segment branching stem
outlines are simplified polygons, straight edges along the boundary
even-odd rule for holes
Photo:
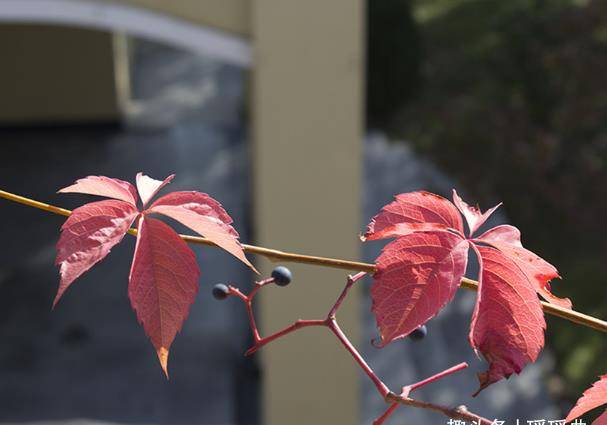
[[[404,387],[399,397],[405,399],[409,398],[409,394],[415,390],[445,377],[468,367],[468,363],[462,362],[457,365],[436,374],[430,377],[418,382]],[[382,415],[373,422],[373,425],[382,425],[395,410],[400,406],[401,402],[393,402]]]
[[[261,348],[267,344],[281,337],[291,333],[297,330],[305,327],[316,326],[326,326],[326,320],[304,320],[300,319],[295,322],[289,326],[269,336],[257,339],[253,347],[249,348],[245,353],[246,356],[252,355]],[[255,333],[255,329],[253,332]]]
[[[252,303],[254,298],[262,287],[273,282],[273,279],[267,279],[256,283],[248,295],[243,294],[239,289],[233,286],[229,286],[229,295],[234,296],[239,299],[245,304],[254,340],[253,346],[246,351],[245,355],[251,355],[270,342],[303,328],[315,326],[328,328],[336,337],[363,371],[372,381],[383,400],[390,404],[384,414],[374,422],[374,425],[381,425],[401,404],[413,406],[439,412],[451,418],[466,420],[479,425],[491,425],[490,421],[460,408],[452,408],[410,398],[409,393],[414,390],[468,367],[467,363],[461,363],[421,381],[404,387],[401,395],[395,395],[375,373],[338,325],[336,317],[337,313],[348,293],[355,283],[366,276],[367,272],[360,272],[355,275],[348,277],[346,284],[336,301],[329,311],[325,319],[319,320],[298,320],[278,332],[265,337],[261,337],[255,319]]]
[[[352,344],[340,328],[335,319],[331,319],[328,323],[328,327],[351,355],[364,372],[371,380],[377,389],[384,400],[390,392],[389,388],[380,379],[366,362],[359,352]]]
[[[342,291],[334,305],[329,312],[327,316],[328,319],[335,318],[336,313],[354,283],[363,278],[367,273],[365,272],[360,272],[353,276],[348,277],[346,285]]]
[[[389,393],[387,400],[409,406],[420,408],[437,412],[454,419],[459,419],[470,423],[474,425],[492,425],[493,422],[483,417],[468,411],[464,406],[457,407],[453,408],[414,399],[407,397],[402,397],[393,393]]]

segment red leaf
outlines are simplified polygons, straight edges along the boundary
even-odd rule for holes
[[[478,298],[473,315],[469,339],[474,350],[481,352],[490,365],[489,370],[479,374],[480,387],[476,394],[488,386],[514,373],[519,373],[528,362],[535,362],[544,344],[544,331],[546,326],[540,301],[536,295],[533,285],[515,262],[493,247],[475,246],[479,259],[480,270]]]
[[[233,220],[224,209],[219,202],[214,199],[207,194],[194,191],[178,191],[167,194],[155,201],[149,209],[153,209],[156,205],[181,206],[184,208],[189,209],[203,216],[214,217],[226,224],[232,224]],[[237,237],[239,236],[234,228],[230,226],[230,230],[232,234]]]
[[[140,172],[136,176],[136,182],[139,195],[142,201],[143,207],[145,207],[150,200],[165,186],[172,181],[175,175],[173,174],[169,175],[164,181],[155,180],[144,174]]]
[[[607,374],[600,377],[598,381],[593,384],[591,388],[587,389],[567,416],[565,421],[568,423],[579,417],[589,411],[603,405],[607,404]],[[592,425],[607,425],[607,411],[606,411],[593,422]]]
[[[516,227],[509,225],[501,225],[494,227],[481,235],[477,239],[487,243],[497,242],[501,242],[506,243],[512,245],[516,247],[522,247],[521,240],[521,236],[520,232]]]
[[[374,217],[368,226],[365,235],[360,239],[367,240],[374,240],[395,237],[419,231],[438,230],[445,230],[450,228],[463,233],[463,225],[461,216],[451,202],[437,195],[428,192],[421,191],[401,194],[396,196],[393,202],[383,207],[379,214]]]
[[[162,214],[178,221],[211,241],[231,254],[250,267],[253,271],[258,272],[255,268],[247,259],[241,245],[238,241],[238,234],[230,224],[232,220],[217,201],[205,194],[194,192],[177,192],[165,196],[159,199],[150,207],[148,211]]]
[[[607,410],[606,410],[594,421],[593,421],[592,425],[607,425]]]
[[[197,293],[200,273],[194,254],[186,244],[170,227],[159,220],[147,217],[148,213],[157,212],[177,220],[201,234],[231,253],[256,271],[246,258],[242,247],[238,241],[238,234],[231,225],[232,219],[217,201],[205,194],[194,192],[178,192],[167,195],[156,201],[150,209],[140,213],[137,209],[137,191],[133,185],[123,181],[99,176],[89,176],[60,191],[84,193],[112,197],[118,199],[91,203],[74,210],[62,228],[62,234],[57,246],[57,263],[61,265],[61,282],[55,303],[75,279],[107,255],[111,248],[121,240],[137,216],[141,217],[138,224],[137,242],[129,279],[129,297],[139,320],[156,349],[162,367],[166,375],[170,347],[177,333],[181,328]],[[161,182],[139,173],[137,177],[137,187],[144,206],[156,195],[158,191],[172,180],[173,174]]]
[[[194,253],[180,237],[169,226],[154,218],[142,217],[139,222],[138,234],[134,257],[129,278],[129,297],[138,319],[156,349],[162,367],[168,378],[167,365],[170,347],[177,333],[181,328],[189,312],[190,306],[194,301],[198,290],[198,281],[200,274]]]
[[[98,262],[105,258],[113,246],[120,242],[130,227],[139,212],[132,204],[117,200],[104,200],[87,204],[74,210],[61,228],[61,235],[56,247],[57,251],[56,264],[60,266],[61,282],[53,304],[54,306],[72,282]]]
[[[386,246],[376,261],[377,270],[374,276],[374,281],[371,291],[373,302],[372,310],[375,314],[383,346],[394,340],[405,336],[436,315],[453,297],[459,285],[467,265],[468,242],[458,235],[448,232],[440,232],[415,233],[400,237]]]
[[[560,277],[555,267],[532,252],[524,248],[521,243],[519,230],[512,226],[506,225],[502,225],[494,228],[486,232],[477,239],[480,241],[486,243],[496,248],[518,265],[521,270],[533,284],[538,294],[547,301],[553,304],[566,308],[572,308],[572,302],[567,298],[559,298],[551,293],[550,280]]]
[[[459,210],[464,216],[467,222],[469,229],[469,235],[472,236],[481,225],[485,223],[485,222],[500,205],[501,207],[501,203],[483,213],[482,214],[478,207],[474,207],[470,206],[462,200],[454,189],[453,192],[453,200],[456,206]]]
[[[120,180],[103,176],[90,176],[77,180],[74,184],[58,191],[58,193],[79,193],[102,196],[120,200],[127,202],[135,206],[137,201],[137,193],[133,185],[125,181]]]

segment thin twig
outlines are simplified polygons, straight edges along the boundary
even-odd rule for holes
[[[382,415],[375,420],[373,421],[372,425],[383,425],[388,418],[393,414],[400,405],[399,403],[393,403],[388,407]]]
[[[380,378],[378,377],[359,352],[352,344],[343,332],[335,319],[327,319],[327,326],[337,338],[344,347],[350,354],[363,371],[371,380],[380,394],[385,399],[390,394],[390,390]]]
[[[325,320],[307,320],[299,319],[289,326],[275,333],[265,337],[259,337],[259,332],[255,326],[254,321],[251,321],[251,325],[254,335],[257,335],[254,345],[245,352],[245,356],[250,356],[269,343],[279,338],[305,327],[317,326],[326,327],[328,322]]]
[[[407,395],[412,392],[427,385],[437,381],[447,376],[455,373],[464,369],[468,368],[468,364],[466,362],[462,362],[454,366],[413,384],[411,384],[403,388],[403,395]]]
[[[441,413],[450,418],[464,420],[476,425],[492,425],[493,422],[487,419],[468,411],[467,409],[459,407],[453,408],[422,401],[406,397],[402,397],[391,392],[386,398],[387,401],[429,410]]]
[[[336,313],[353,284],[364,277],[366,273],[362,272],[352,276],[348,276],[345,287],[324,320],[298,320],[289,326],[267,337],[260,337],[255,320],[251,304],[259,289],[265,285],[265,281],[256,284],[255,288],[247,295],[243,294],[240,290],[232,286],[229,287],[229,293],[244,302],[249,314],[250,325],[255,339],[254,345],[244,355],[250,355],[269,343],[281,337],[285,336],[302,328],[311,326],[328,328],[337,338],[354,359],[358,365],[373,382],[379,394],[389,406],[385,414],[374,423],[381,425],[400,404],[413,406],[441,413],[451,418],[466,420],[475,425],[491,425],[490,421],[468,411],[464,408],[453,408],[413,399],[408,396],[410,392],[425,385],[436,381],[467,367],[467,363],[461,363],[455,366],[414,384],[404,387],[401,395],[394,394],[376,374],[340,328],[335,318]]]
[[[298,254],[252,245],[242,244],[246,252],[262,256],[274,261],[278,261],[316,265],[353,271],[362,271],[373,274],[376,270],[375,265],[367,263],[338,259]],[[607,333],[607,322],[591,316],[572,310],[564,308],[542,301],[542,305],[544,312],[587,327]],[[72,211],[0,190],[0,197],[8,200],[63,216],[69,216]],[[217,245],[202,237],[187,235],[179,235],[184,240],[190,243],[211,246]],[[478,290],[478,282],[464,277],[461,282],[461,287],[473,290]],[[132,235],[137,235],[136,229],[130,229],[128,233]]]
[[[365,277],[367,273],[365,272],[360,272],[353,276],[348,276],[346,285],[339,296],[335,303],[329,312],[327,316],[328,319],[335,319],[336,313],[340,307],[352,286],[359,280]]]
[[[459,371],[467,368],[468,366],[467,362],[463,362],[416,383],[405,386],[400,395],[401,398],[409,398],[410,393],[422,387]],[[400,405],[400,402],[393,402],[384,413],[373,422],[373,425],[383,425],[386,420],[391,416]]]

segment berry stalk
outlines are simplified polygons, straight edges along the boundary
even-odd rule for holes
[[[213,293],[218,293],[217,299],[223,300],[229,296],[233,296],[241,300],[245,305],[254,339],[254,345],[246,351],[245,355],[251,355],[267,344],[275,340],[306,327],[325,327],[329,329],[351,355],[359,366],[374,384],[379,394],[389,405],[386,411],[373,424],[380,425],[402,404],[439,412],[450,418],[469,421],[479,425],[492,425],[488,420],[461,408],[452,408],[409,398],[409,392],[468,367],[466,363],[461,363],[421,381],[404,387],[401,395],[394,394],[375,373],[338,325],[336,318],[336,314],[353,285],[365,276],[367,272],[360,272],[353,276],[348,276],[346,285],[329,311],[325,319],[317,320],[298,320],[289,326],[275,333],[265,337],[261,337],[256,324],[252,303],[261,288],[272,283],[282,286],[289,284],[292,279],[291,272],[285,267],[276,267],[272,273],[272,277],[256,283],[248,295],[241,292],[237,287],[220,284],[214,286]]]

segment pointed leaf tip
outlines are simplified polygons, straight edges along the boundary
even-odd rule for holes
[[[160,220],[148,217],[139,219],[137,242],[129,279],[128,292],[130,301],[139,321],[156,349],[161,366],[167,375],[168,352],[175,337],[182,327],[197,294],[200,272],[193,252],[174,230]]]
[[[568,414],[565,421],[568,423],[586,413],[599,407],[607,404],[607,374],[605,374],[587,390],[583,394],[576,403],[572,410]],[[600,417],[595,420],[591,425],[603,425],[607,424],[607,413],[603,413]]]
[[[101,176],[89,176],[77,180],[74,184],[59,190],[58,193],[77,193],[100,196],[121,200],[135,206],[137,202],[137,193],[135,188],[131,183],[118,179]]]
[[[136,181],[137,189],[143,205],[145,207],[152,198],[165,186],[170,183],[175,176],[175,174],[171,174],[162,181],[156,180],[140,172],[136,176]]]
[[[478,237],[478,240],[492,246],[516,263],[521,270],[533,284],[538,294],[546,301],[552,304],[568,309],[572,309],[572,303],[570,299],[566,298],[560,298],[551,293],[550,281],[556,278],[560,278],[558,271],[554,266],[532,252],[524,248],[521,243],[520,232],[517,228],[507,225],[501,225],[493,228]]]
[[[168,366],[169,350],[165,347],[160,347],[157,351],[158,358],[162,369],[167,379],[168,381],[169,379]]]
[[[544,344],[544,332],[546,325],[540,301],[533,285],[515,262],[493,247],[473,245],[479,261],[479,287],[476,306],[473,313],[469,337],[470,342],[475,351],[480,351],[489,365],[489,369],[479,375],[480,388],[475,394],[492,384],[515,373],[519,374],[528,363],[535,362]]]
[[[138,214],[137,210],[132,204],[118,200],[104,200],[87,204],[74,210],[62,226],[60,238],[56,245],[57,254],[55,263],[60,266],[60,273],[61,279],[58,291],[53,303],[54,308],[67,289],[76,279],[108,255],[112,247],[121,241]]]
[[[246,256],[242,246],[238,240],[238,232],[231,226],[232,220],[220,203],[208,195],[200,192],[188,191],[190,192],[174,192],[161,197],[152,204],[148,211],[161,214],[176,220],[212,242],[237,258],[258,274],[259,273]]]
[[[453,201],[455,205],[465,218],[469,229],[469,236],[472,236],[503,203],[500,203],[492,208],[491,208],[484,213],[482,213],[478,207],[469,205],[461,199],[454,188],[452,192],[453,196]]]

